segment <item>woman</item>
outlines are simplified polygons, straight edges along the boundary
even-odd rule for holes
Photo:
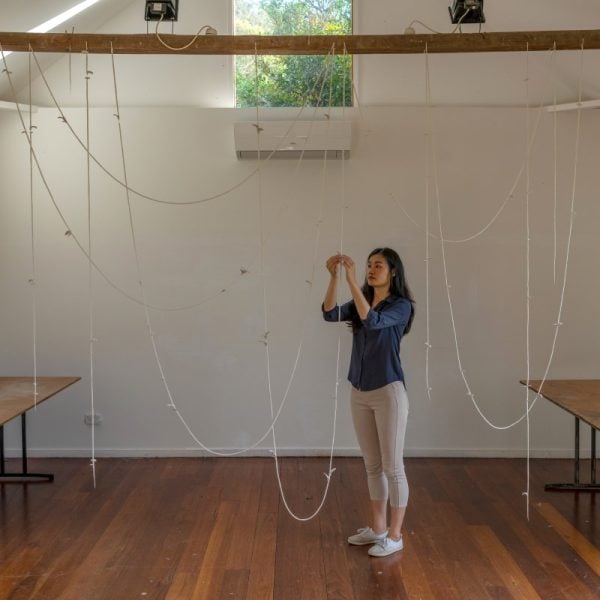
[[[322,308],[325,320],[335,322],[339,320],[349,321],[353,332],[352,353],[348,378],[352,385],[351,407],[354,426],[366,467],[373,523],[348,538],[349,543],[355,545],[373,545],[368,552],[371,556],[386,556],[403,549],[401,530],[409,493],[403,462],[403,450],[408,410],[408,401],[404,385],[404,377],[399,354],[401,338],[409,332],[414,314],[413,299],[405,279],[403,265],[397,253],[389,248],[377,248],[368,255],[366,280],[361,288],[356,279],[354,261],[348,256],[338,254],[327,259],[326,265],[331,277]],[[344,269],[352,300],[338,308],[336,301],[339,267]],[[388,497],[391,510],[391,524],[387,530],[387,507]]]

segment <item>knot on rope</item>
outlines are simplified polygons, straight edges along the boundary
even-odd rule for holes
[[[2,73],[6,73],[8,75],[12,75],[10,74],[14,73],[6,68],[5,67],[2,71]]]
[[[92,465],[92,466],[98,461],[94,458],[93,458],[91,459],[90,460],[90,465]]]
[[[177,408],[175,404],[171,402],[172,403],[167,404],[166,406],[172,410],[175,411],[177,411]]]
[[[30,285],[35,285],[35,279],[31,278],[27,280]]]
[[[113,113],[113,116],[118,120],[120,120],[120,115],[117,113]]]
[[[59,115],[57,118],[62,121],[62,122],[66,124],[67,122],[66,116],[65,118],[64,115]]]
[[[310,280],[305,280],[305,284],[306,283],[310,286],[314,285],[312,284],[314,283]]]
[[[268,331],[267,330],[259,340],[262,343],[266,346],[268,345],[268,337],[270,332]]]
[[[253,123],[252,126],[256,127],[257,133],[259,133],[265,130],[257,123]]]
[[[66,237],[67,235],[67,237],[72,235],[72,234],[71,230],[66,230],[64,234]]]
[[[329,482],[333,473],[337,470],[336,469],[335,467],[332,467],[327,474],[326,472],[323,473],[327,480]]]
[[[228,290],[225,288],[224,288],[220,290],[220,293],[224,293]]]
[[[241,275],[245,275],[245,274],[249,273],[249,270],[243,267],[240,267],[240,273]]]
[[[99,341],[98,338],[94,337],[91,337],[89,341],[91,342],[89,343],[97,343]]]

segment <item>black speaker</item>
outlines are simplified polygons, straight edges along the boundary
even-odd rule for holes
[[[485,23],[485,17],[483,11],[484,0],[454,0],[452,6],[448,8],[451,20],[453,24],[478,23]]]
[[[178,8],[179,0],[164,0],[158,1],[146,0],[145,5],[145,21],[178,21]]]

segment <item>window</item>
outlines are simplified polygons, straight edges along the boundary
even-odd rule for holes
[[[334,57],[289,55],[285,56],[237,56],[235,61],[236,107],[268,106],[273,107],[314,106],[350,106],[352,102],[351,84],[352,80],[352,57],[340,55]],[[352,33],[352,0],[235,0],[234,21],[236,35],[339,35]]]

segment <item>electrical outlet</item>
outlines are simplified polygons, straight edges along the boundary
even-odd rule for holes
[[[89,426],[96,426],[100,424],[103,420],[103,418],[101,414],[97,413],[91,414],[93,413],[86,413],[84,416],[84,424],[88,425]]]

